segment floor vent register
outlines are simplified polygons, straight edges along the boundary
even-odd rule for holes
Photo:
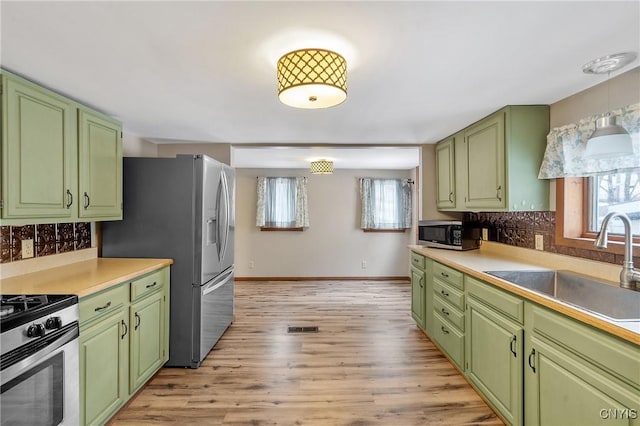
[[[309,326],[301,327],[289,326],[287,332],[290,333],[316,333],[319,331],[317,326]]]

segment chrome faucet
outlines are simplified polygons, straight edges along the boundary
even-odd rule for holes
[[[635,269],[633,263],[632,241],[631,222],[629,218],[626,214],[617,212],[611,212],[605,216],[600,230],[594,243],[597,248],[606,248],[608,233],[607,228],[610,220],[617,217],[623,222],[625,231],[624,236],[625,245],[623,267],[620,273],[620,287],[633,289],[635,287],[634,283],[640,284],[640,269]]]

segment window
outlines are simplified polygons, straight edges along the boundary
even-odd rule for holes
[[[588,178],[588,192],[585,215],[587,219],[588,227],[587,231],[595,233],[599,231],[604,217],[610,212],[615,211],[625,213],[631,219],[633,235],[640,235],[640,170],[634,170],[610,174]],[[609,223],[609,233],[624,234],[624,229],[622,222],[615,220]]]
[[[360,189],[362,205],[361,228],[365,230],[403,230],[411,227],[412,217],[412,198],[410,182],[408,180],[394,179],[361,178],[360,181]]]
[[[256,223],[262,230],[301,230],[309,226],[307,200],[306,177],[258,177],[257,193],[258,197]]]

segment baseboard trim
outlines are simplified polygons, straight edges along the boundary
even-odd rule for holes
[[[410,277],[406,276],[390,276],[382,277],[378,276],[372,277],[241,277],[235,276],[234,281],[410,281]]]

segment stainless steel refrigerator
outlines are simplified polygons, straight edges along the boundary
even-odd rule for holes
[[[176,366],[197,368],[230,324],[233,316],[234,270],[235,188],[235,170],[205,155],[180,155],[175,158],[123,158],[123,221],[102,222],[102,257],[173,258],[175,263],[171,266],[170,354],[167,366]]]

